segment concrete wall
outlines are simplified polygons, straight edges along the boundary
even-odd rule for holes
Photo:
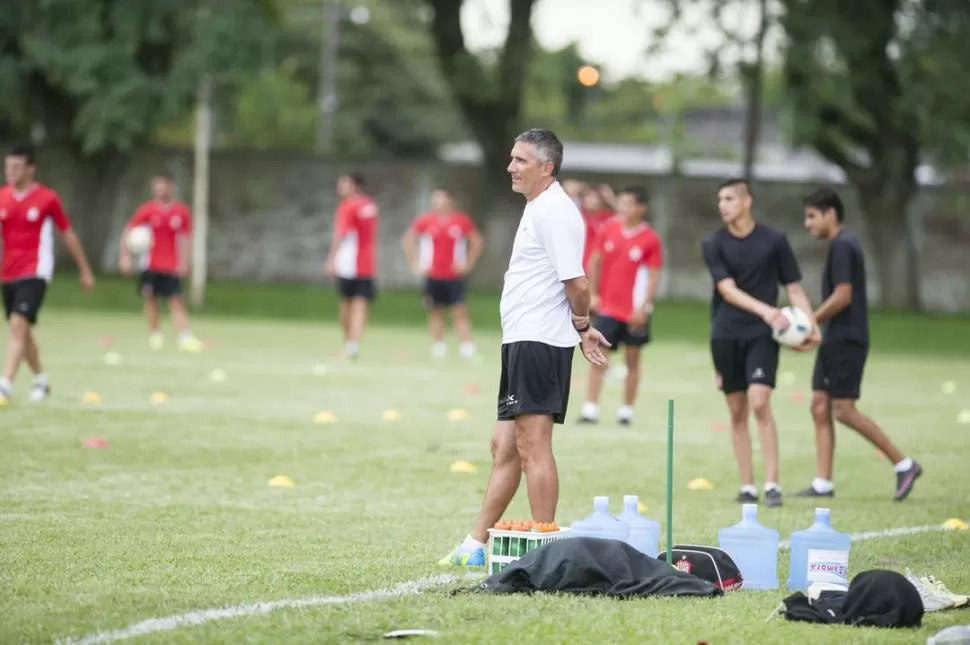
[[[381,208],[379,279],[384,288],[416,284],[400,253],[399,240],[411,218],[427,205],[429,191],[440,182],[452,188],[459,197],[472,194],[479,177],[475,168],[427,162],[388,161],[347,164],[285,153],[220,152],[212,155],[209,258],[211,277],[261,280],[324,281],[323,262],[328,246],[336,198],[334,187],[338,174],[351,169],[362,173]],[[191,152],[185,151],[150,150],[116,168],[93,171],[44,153],[40,179],[61,191],[93,262],[110,271],[116,266],[117,236],[126,218],[147,195],[149,178],[160,167],[173,172],[180,184],[181,198],[191,203]],[[665,241],[668,266],[663,293],[672,297],[706,299],[711,285],[700,256],[700,239],[719,224],[713,201],[717,178],[574,174],[575,178],[621,186],[628,183],[645,183],[651,192],[650,217]],[[912,232],[919,246],[924,305],[929,310],[970,311],[970,215],[967,211],[970,195],[965,189],[947,188],[923,191],[912,208]],[[757,218],[787,231],[805,274],[807,292],[817,301],[818,283],[826,245],[813,240],[801,227],[800,199],[810,186],[787,183],[763,183],[756,186]],[[522,202],[512,191],[496,197],[506,215],[490,219],[484,226],[486,250],[472,281],[480,287],[500,288]],[[855,209],[855,195],[847,189],[850,226],[866,239],[865,228]],[[880,293],[874,258],[870,251],[868,263],[871,299],[878,304]]]

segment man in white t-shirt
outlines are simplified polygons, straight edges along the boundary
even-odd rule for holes
[[[514,191],[524,195],[527,202],[515,236],[501,299],[502,340],[497,422],[491,438],[492,468],[482,507],[472,532],[440,563],[453,566],[484,567],[487,532],[499,520],[514,496],[525,472],[532,519],[537,522],[554,522],[558,500],[558,474],[551,443],[554,424],[563,424],[568,403],[574,347],[579,343],[586,359],[597,366],[607,364],[603,349],[608,346],[604,337],[590,325],[589,311],[591,294],[582,263],[586,227],[579,210],[556,179],[563,159],[563,145],[550,130],[531,129],[516,137],[508,167]]]

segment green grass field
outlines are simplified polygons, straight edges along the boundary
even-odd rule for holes
[[[357,594],[443,573],[435,564],[467,530],[477,510],[488,473],[488,445],[499,366],[494,296],[476,295],[471,308],[479,314],[480,361],[431,360],[415,294],[383,294],[358,363],[334,360],[339,343],[328,289],[218,285],[194,327],[212,345],[201,355],[149,351],[131,284],[107,281],[97,294],[81,299],[66,276],[57,281],[37,332],[54,387],[52,399],[34,408],[23,402],[30,379],[22,373],[13,401],[0,411],[0,643],[42,643],[120,630],[148,619],[259,602]],[[713,600],[668,599],[620,602],[586,598],[452,596],[448,591],[473,584],[466,579],[403,597],[344,600],[145,633],[136,642],[232,643],[371,642],[393,628],[425,628],[440,631],[446,643],[555,642],[757,643],[920,643],[944,625],[970,623],[970,609],[927,615],[919,632],[798,625],[766,618],[787,592],[738,592]],[[714,389],[705,340],[705,306],[671,304],[658,310],[655,342],[645,354],[646,373],[634,428],[563,426],[556,431],[555,447],[561,474],[560,524],[588,514],[594,494],[610,495],[615,512],[624,493],[640,494],[651,518],[663,521],[667,398],[676,399],[674,541],[716,544],[716,529],[737,521],[736,478],[722,399]],[[839,436],[833,524],[845,533],[938,523],[952,517],[969,518],[966,426],[956,422],[961,408],[969,408],[970,366],[966,319],[879,315],[862,404],[927,471],[905,503],[892,503],[893,471],[867,444],[844,430]],[[970,592],[970,533],[953,531],[857,542],[852,548],[850,573],[876,567],[935,573],[955,591]],[[782,482],[788,492],[807,484],[813,473],[814,453],[806,400],[811,358],[786,352],[781,367],[795,382],[780,386],[775,398],[782,443]],[[782,509],[762,509],[761,521],[787,535],[812,523],[813,502],[789,498]],[[586,366],[579,356],[570,417],[576,417],[585,384]],[[603,410],[608,420],[619,400],[620,385],[608,384]],[[479,466],[475,474],[451,474],[448,466],[461,458]],[[270,488],[266,481],[280,473],[296,481],[293,489]],[[685,484],[698,476],[714,482],[712,491],[690,491]],[[508,516],[526,518],[528,505],[521,490]],[[83,441],[96,436],[109,440],[106,449],[83,448]],[[319,411],[333,412],[335,424],[313,424]],[[100,405],[81,402],[88,390],[102,395]],[[121,364],[105,365],[105,351],[118,352]],[[453,408],[467,409],[466,420],[448,420]],[[226,371],[224,383],[208,379],[214,368]],[[169,395],[163,406],[150,402],[154,391]],[[945,379],[957,382],[956,394],[941,391]],[[397,422],[382,419],[387,408],[401,413]],[[787,559],[781,555],[778,575],[787,576]]]

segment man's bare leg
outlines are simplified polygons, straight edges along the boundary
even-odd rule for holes
[[[483,543],[487,542],[488,536],[487,530],[498,522],[510,503],[519,487],[523,470],[516,443],[516,421],[498,421],[494,427],[491,442],[492,465],[481,510],[470,535],[476,540]]]
[[[14,313],[9,316],[8,329],[8,339],[6,349],[2,376],[0,376],[0,396],[4,397],[8,396],[12,390],[12,385],[25,352],[30,326],[26,318],[18,313]]]
[[[812,396],[811,413],[815,428],[816,452],[816,477],[830,483],[833,479],[835,439],[831,400],[828,394],[822,391],[815,391]]]
[[[447,348],[444,341],[445,331],[445,317],[444,308],[437,306],[431,306],[428,310],[428,326],[432,341],[432,353],[435,358],[443,358],[447,352]]]
[[[754,488],[755,494],[757,490],[754,486],[754,475],[753,470],[751,441],[748,420],[747,392],[736,392],[725,395],[725,399],[729,410],[732,435],[732,443],[738,467],[742,485],[742,490]]]
[[[759,440],[765,471],[765,501],[768,506],[781,506],[781,489],[779,483],[779,454],[777,429],[771,406],[771,400],[772,388],[766,385],[754,384],[749,386],[748,393],[748,403],[758,425],[759,431]]]
[[[582,423],[594,423],[599,421],[599,412],[598,403],[602,392],[607,366],[590,365],[588,374],[587,393],[586,400],[582,407],[580,421]]]
[[[23,359],[27,364],[34,376],[34,382],[29,395],[29,400],[35,402],[45,399],[50,394],[50,385],[48,375],[43,372],[42,366],[39,355],[39,349],[34,338],[32,330],[28,327]]]
[[[470,358],[475,355],[476,349],[472,339],[470,317],[464,304],[456,304],[451,309],[451,314],[452,324],[460,343],[460,356],[463,358]]]
[[[617,417],[618,422],[622,424],[628,424],[632,422],[634,411],[634,407],[638,391],[641,369],[641,346],[626,346],[624,353],[624,357],[627,370],[624,389],[623,406],[618,410]]]
[[[558,472],[552,449],[553,417],[546,414],[524,414],[518,416],[515,423],[516,443],[522,470],[526,475],[528,493],[533,521],[544,523],[553,522],[558,502],[559,490]]]

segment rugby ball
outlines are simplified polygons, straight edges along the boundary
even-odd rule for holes
[[[789,324],[787,328],[783,330],[777,328],[773,328],[773,338],[779,343],[788,346],[800,346],[811,332],[813,328],[814,324],[812,320],[807,313],[797,307],[787,306],[781,309],[782,315],[787,319]]]
[[[152,247],[153,241],[153,236],[151,228],[147,226],[137,226],[128,231],[125,240],[125,244],[128,250],[134,254],[139,255],[145,253]]]

